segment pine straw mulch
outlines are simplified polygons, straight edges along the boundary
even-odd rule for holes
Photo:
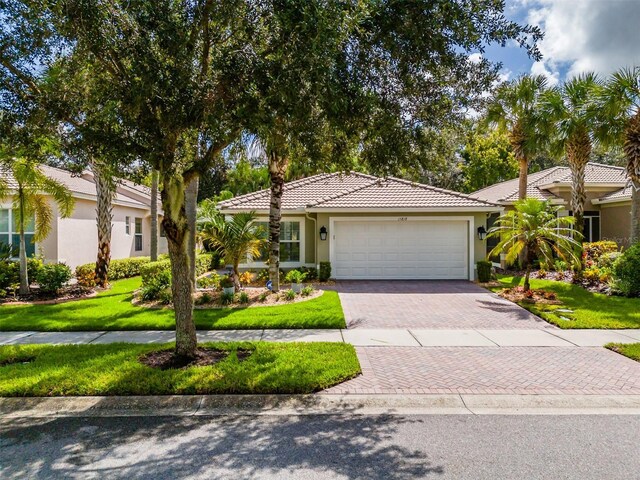
[[[515,303],[521,302],[535,304],[560,305],[563,303],[558,300],[555,292],[541,289],[532,289],[526,293],[523,287],[514,287],[512,288],[506,288],[496,293],[500,296]]]
[[[230,351],[207,347],[197,347],[196,354],[193,358],[177,356],[174,350],[163,350],[150,352],[139,357],[140,363],[149,367],[162,370],[175,369],[183,369],[191,367],[214,365],[224,360],[230,355]],[[235,351],[239,362],[246,360],[254,351],[246,349],[239,349]]]

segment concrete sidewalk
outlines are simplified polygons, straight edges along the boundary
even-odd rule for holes
[[[640,343],[640,329],[616,330],[504,329],[375,329],[359,328],[353,329],[230,330],[198,331],[197,335],[200,342],[213,341],[230,341],[345,342],[358,347],[569,347],[598,347],[612,342],[619,343]],[[101,331],[99,332],[0,332],[0,345],[25,344],[100,344],[121,342],[142,343],[166,343],[174,340],[175,333],[171,331]]]

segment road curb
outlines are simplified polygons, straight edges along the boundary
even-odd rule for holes
[[[442,395],[339,395],[318,394],[314,395],[204,395],[182,396],[128,396],[94,397],[0,398],[0,418],[51,417],[112,417],[135,416],[204,416],[237,415],[411,415],[419,414],[496,415],[536,414],[541,415],[620,414],[640,415],[640,395]]]

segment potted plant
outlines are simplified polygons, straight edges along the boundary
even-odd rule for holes
[[[285,280],[286,282],[291,283],[291,288],[294,292],[299,294],[304,286],[302,283],[306,278],[308,274],[303,273],[298,270],[292,270],[287,273]]]
[[[221,278],[220,282],[220,286],[221,286],[224,294],[227,295],[234,295],[235,293],[235,285],[233,280],[230,276],[226,275]]]

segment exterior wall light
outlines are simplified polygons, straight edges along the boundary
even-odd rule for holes
[[[326,241],[327,237],[327,230],[325,226],[322,226],[320,229],[319,233],[321,241]]]
[[[477,233],[478,239],[482,241],[486,238],[487,232],[484,226],[483,227],[482,225],[477,228]]]

